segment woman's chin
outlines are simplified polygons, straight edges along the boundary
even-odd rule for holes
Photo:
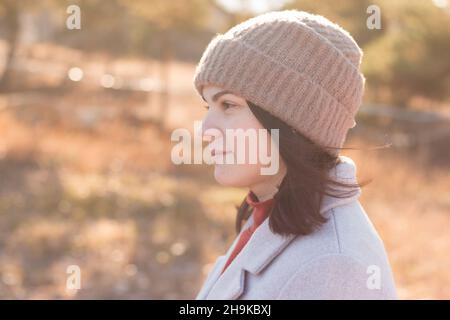
[[[235,186],[238,182],[233,171],[236,171],[232,169],[230,165],[218,164],[216,164],[214,168],[214,177],[216,181],[220,184],[224,186]]]
[[[235,187],[245,187],[251,184],[250,182],[251,178],[252,172],[247,166],[220,164],[216,164],[214,168],[214,177],[216,181],[220,184],[224,186]]]

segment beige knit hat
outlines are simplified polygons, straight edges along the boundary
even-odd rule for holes
[[[247,20],[233,27],[224,34],[217,34],[210,42],[197,65],[194,77],[194,84],[197,91],[202,95],[202,85],[213,84],[221,86],[263,108],[321,146],[333,148],[325,150],[336,156],[344,143],[348,130],[356,125],[354,118],[361,103],[365,80],[359,69],[362,56],[362,51],[348,32],[323,17],[296,10],[284,10],[265,13]]]

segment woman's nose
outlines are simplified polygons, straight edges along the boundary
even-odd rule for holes
[[[202,137],[211,137],[215,136],[217,131],[220,130],[218,120],[216,115],[210,110],[203,119],[202,122],[202,129],[201,131]]]

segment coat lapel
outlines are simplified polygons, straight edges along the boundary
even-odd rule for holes
[[[201,300],[206,299],[207,295],[211,290],[213,286],[221,275],[221,272],[226,262],[237,244],[240,234],[235,238],[235,239],[229,248],[225,255],[220,256],[217,258],[215,263],[196,298],[197,300]],[[253,217],[251,216],[244,224],[240,232],[242,232],[253,223]],[[227,270],[230,268],[228,266]]]
[[[282,236],[274,233],[270,230],[269,223],[269,219],[266,219],[256,230],[246,245],[234,260],[228,267],[222,275],[216,277],[216,281],[207,295],[207,299],[222,299],[227,300],[238,299],[240,295],[244,292],[244,288],[246,272],[257,274],[263,270],[289,243],[296,235]],[[226,254],[226,257],[218,265],[221,271],[233,248]],[[252,217],[247,221],[252,223]],[[235,242],[232,247],[236,245],[236,240]]]
[[[227,260],[237,243],[240,235],[238,235],[225,255],[218,258],[211,272],[196,299],[205,299],[228,300],[237,299],[241,296],[245,289],[245,277],[247,272],[256,275],[262,271],[266,266],[282,252],[297,235],[292,235],[283,236],[272,232],[269,226],[269,219],[266,219],[256,230],[248,242],[234,260],[228,267],[223,274],[220,274]],[[344,156],[340,156],[342,162],[332,169],[330,173],[333,179],[343,182],[352,183],[356,183],[356,168],[353,162],[350,158]],[[350,197],[342,198],[337,198],[329,196],[324,197],[321,208],[321,213],[324,214],[334,207],[340,206],[355,200],[360,196],[361,192],[360,187]],[[253,218],[251,215],[241,230],[244,230],[253,223]]]
[[[214,284],[217,280],[224,265],[226,260],[225,261],[226,256],[222,255],[217,258],[212,270],[211,270],[202,287],[195,299],[198,300],[204,300]]]

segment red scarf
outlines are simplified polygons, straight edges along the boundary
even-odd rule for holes
[[[254,232],[261,223],[268,217],[270,213],[270,209],[272,208],[274,200],[273,198],[260,202],[255,194],[251,191],[247,194],[246,201],[249,206],[253,208],[253,224],[241,233],[240,237],[237,243],[227,261],[222,271],[222,274],[229,265],[235,258],[249,240]]]

